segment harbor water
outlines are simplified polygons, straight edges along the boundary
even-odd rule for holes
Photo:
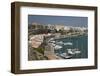
[[[56,43],[56,44],[62,46],[62,48],[60,49],[56,49],[55,52],[56,54],[60,54],[65,53],[69,50],[66,49],[75,49],[75,48],[79,49],[80,53],[79,54],[75,54],[70,58],[73,59],[86,58],[88,58],[88,36],[84,35],[81,35],[81,36],[67,37],[68,38],[55,39]],[[67,44],[65,43],[69,43],[72,45],[65,45],[61,44],[57,44],[58,43],[58,42],[62,43],[60,42]]]

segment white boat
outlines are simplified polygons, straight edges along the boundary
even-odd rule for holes
[[[73,54],[71,55],[75,54],[75,50],[73,49],[66,49],[68,50],[68,54]]]
[[[63,44],[65,45],[73,45],[73,43],[69,42],[65,43]]]
[[[55,44],[58,44],[63,45],[63,41],[60,41]]]
[[[81,53],[81,51],[78,51],[78,50],[74,52],[77,54]]]
[[[55,46],[57,45],[53,43],[52,44],[54,48]]]
[[[55,48],[57,50],[62,48],[63,47],[59,45],[55,45],[54,49]]]
[[[60,56],[66,59],[71,58],[73,56],[66,54],[68,53],[64,53],[60,54]]]
[[[54,40],[54,38],[50,38],[49,41]]]
[[[82,52],[78,50],[80,49],[75,49],[77,48],[73,49],[67,49],[69,54],[73,54],[72,55],[74,54],[78,54]]]
[[[50,43],[55,43],[55,41],[50,41]]]

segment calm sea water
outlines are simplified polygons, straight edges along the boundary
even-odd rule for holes
[[[66,52],[66,49],[69,49],[67,48],[71,49],[78,48],[81,52],[81,53],[73,55],[72,59],[77,58],[77,59],[82,58],[88,58],[88,36],[82,35],[84,36],[78,36],[66,38],[58,39],[54,40],[57,42],[61,41],[65,43],[70,42],[74,45],[60,45],[64,48],[57,50],[55,50],[55,52],[60,54]]]

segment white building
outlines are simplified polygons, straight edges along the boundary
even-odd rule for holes
[[[69,30],[72,28],[69,26],[64,26],[64,30],[68,31]]]
[[[64,30],[64,25],[55,25],[55,28],[58,32],[60,30]]]
[[[48,29],[53,30],[55,29],[55,25],[48,24],[48,26],[47,24]]]

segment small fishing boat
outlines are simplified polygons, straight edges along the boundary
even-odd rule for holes
[[[58,41],[60,42],[56,42],[56,44],[61,45],[63,45],[63,41]]]
[[[53,43],[52,42],[52,46],[55,47],[57,45]]]
[[[51,43],[55,43],[55,41],[51,40],[53,41],[48,41]]]
[[[74,52],[76,53],[77,54],[81,53],[82,52],[78,50]]]
[[[71,55],[75,54],[75,50],[73,49],[66,49],[68,50],[68,54],[72,54]]]
[[[77,48],[73,49],[67,49],[69,54],[73,54],[72,55],[81,53],[82,52],[78,49]]]
[[[63,47],[59,45],[55,45],[54,49],[55,47],[55,50],[61,49]]]
[[[65,45],[73,45],[73,43],[69,42],[65,43],[63,44]]]
[[[71,58],[72,56],[73,55],[68,55],[68,53],[63,53],[59,55],[62,56],[60,57],[67,59]]]

